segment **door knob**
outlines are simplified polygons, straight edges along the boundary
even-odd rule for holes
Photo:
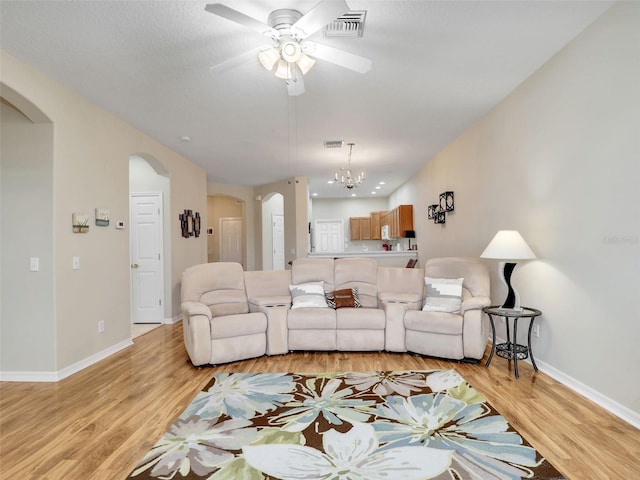
[[[132,263],[134,264],[131,264],[131,268],[139,268],[139,264],[136,263]]]

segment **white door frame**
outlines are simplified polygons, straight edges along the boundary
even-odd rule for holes
[[[132,257],[134,252],[133,237],[134,224],[131,212],[132,199],[142,197],[153,197],[158,199],[158,238],[156,239],[159,251],[158,274],[161,281],[157,283],[157,294],[160,304],[160,317],[157,323],[164,323],[165,298],[164,291],[164,259],[162,258],[164,253],[164,223],[163,192],[129,192],[130,212],[130,240],[129,244],[130,262],[133,266],[134,262]],[[137,323],[136,320],[139,320],[135,306],[135,296],[136,290],[134,269],[132,265],[131,269],[130,298],[131,296],[130,306],[130,323]]]
[[[272,259],[272,270],[285,270],[285,255],[284,223],[284,213],[273,213],[272,215],[272,221],[271,225],[272,229],[272,246],[273,250]],[[277,217],[281,219],[282,230],[275,230]],[[281,257],[281,261],[279,265],[276,265],[278,257]],[[278,256],[277,250],[281,249],[281,255]]]

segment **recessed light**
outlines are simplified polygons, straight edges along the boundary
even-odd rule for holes
[[[378,193],[376,191],[372,191],[372,192],[370,193],[374,195]]]
[[[181,136],[180,139],[182,142],[187,143],[191,141],[191,139],[190,137],[185,135],[186,136]]]
[[[327,183],[330,184],[334,184],[334,181],[332,180],[328,180]]]
[[[356,197],[356,193],[352,193],[351,195],[352,197]]]
[[[378,185],[378,186],[375,187],[377,191],[378,190],[382,188],[382,187]]]
[[[379,185],[384,185],[387,183],[383,181],[381,181],[380,180]]]
[[[316,196],[319,194],[317,193],[312,193],[312,196]]]

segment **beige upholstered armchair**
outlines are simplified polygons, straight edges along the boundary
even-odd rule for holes
[[[483,319],[482,308],[490,305],[490,280],[487,268],[478,258],[445,257],[429,259],[425,265],[425,278],[448,280],[462,279],[461,296],[458,300],[458,308],[449,308],[438,304],[438,299],[430,302],[430,290],[427,285],[423,306],[428,304],[432,307],[430,311],[420,310],[408,310],[404,317],[406,347],[408,351],[436,357],[477,362],[483,357],[488,338],[487,326]],[[437,311],[440,307],[443,311]]]
[[[266,339],[267,319],[265,314],[261,312],[250,313],[245,287],[243,270],[241,264],[229,262],[220,262],[192,266],[183,272],[181,289],[184,341],[189,356],[193,365],[219,364],[261,356],[266,353]]]

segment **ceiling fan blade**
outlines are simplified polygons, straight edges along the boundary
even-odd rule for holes
[[[213,14],[224,18],[244,26],[257,32],[275,39],[278,37],[278,32],[274,29],[266,24],[238,11],[219,3],[214,3],[205,5],[205,10]]]
[[[302,40],[319,30],[343,14],[349,11],[347,3],[343,0],[322,0],[308,12],[303,16],[291,27],[291,31],[294,37]]]
[[[312,57],[318,58],[354,71],[360,73],[366,73],[371,70],[372,66],[371,60],[348,52],[324,45],[308,41],[302,42],[302,50]]]
[[[293,76],[294,77],[286,81],[288,93],[289,96],[298,96],[305,93],[305,89],[303,80],[303,76],[298,67],[295,65]]]
[[[250,50],[228,59],[220,63],[210,67],[210,72],[213,74],[221,74],[225,73],[246,63],[253,60],[254,62],[257,58],[258,52],[262,49],[266,48],[265,46],[261,46]]]

